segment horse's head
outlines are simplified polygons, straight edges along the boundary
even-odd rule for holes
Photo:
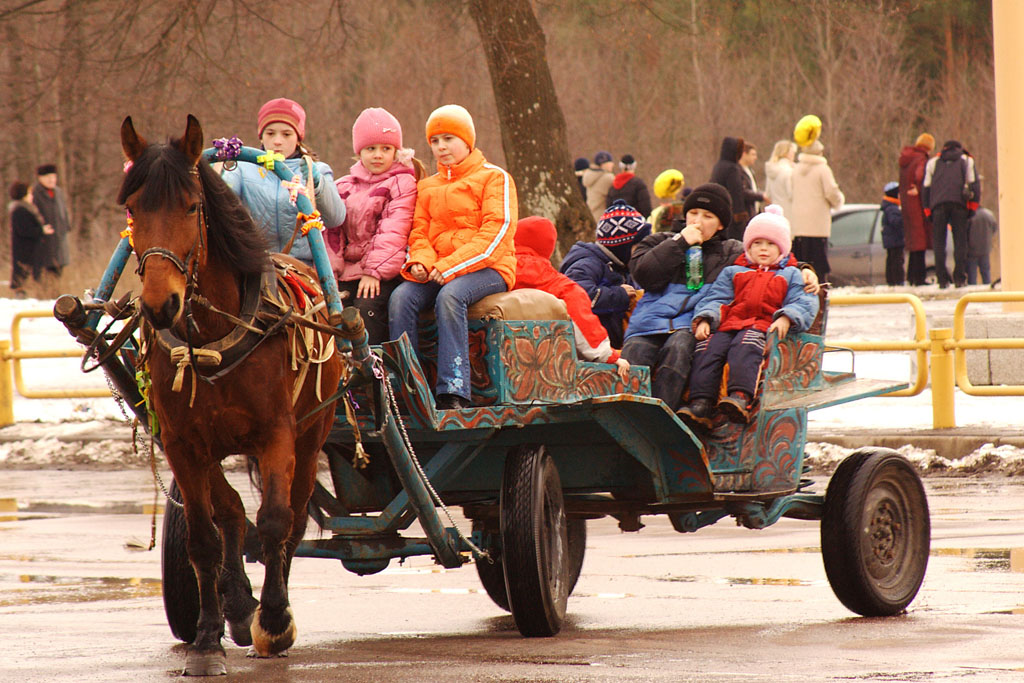
[[[206,257],[203,194],[197,166],[201,157],[203,136],[199,121],[189,114],[184,136],[165,145],[150,144],[136,133],[130,116],[125,119],[121,128],[122,147],[131,165],[127,170],[118,198],[126,207],[132,219],[134,248],[139,259],[139,274],[142,280],[141,311],[155,328],[167,328],[175,324],[183,314],[185,301],[198,270]]]

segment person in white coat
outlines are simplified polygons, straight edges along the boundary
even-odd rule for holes
[[[830,271],[827,255],[828,243],[831,232],[831,210],[841,208],[845,199],[823,154],[824,146],[819,139],[804,148],[797,160],[792,175],[792,200],[790,220],[793,238],[792,252],[799,261],[809,263],[815,270],[820,281],[825,281]]]
[[[780,140],[775,144],[770,158],[765,165],[766,177],[765,192],[773,202],[782,208],[785,216],[789,218],[791,214],[792,200],[792,176],[797,146],[794,142],[787,140]]]

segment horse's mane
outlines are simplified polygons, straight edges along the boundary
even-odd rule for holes
[[[205,214],[210,252],[243,274],[260,273],[270,265],[266,242],[245,206],[204,158],[197,165],[205,202]],[[159,211],[175,206],[181,207],[187,194],[193,191],[191,168],[184,153],[177,148],[178,140],[173,139],[166,145],[150,144],[133,163],[126,173],[117,198],[118,204],[124,204],[128,197],[141,189],[138,200],[140,209],[147,211]]]

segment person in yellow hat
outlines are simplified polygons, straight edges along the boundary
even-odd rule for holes
[[[672,221],[682,216],[683,199],[681,195],[684,187],[684,176],[682,172],[673,168],[664,171],[656,177],[653,187],[654,192],[660,203],[651,213],[646,222],[651,224],[653,232],[667,231],[671,229]]]

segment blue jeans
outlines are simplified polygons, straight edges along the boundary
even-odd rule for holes
[[[487,268],[460,276],[442,286],[432,282],[423,283],[405,281],[396,288],[389,301],[389,322],[390,338],[396,339],[406,332],[414,349],[418,350],[418,320],[420,311],[433,305],[438,329],[438,346],[436,394],[453,394],[469,400],[471,396],[467,307],[490,294],[507,291],[506,283],[497,271]]]

